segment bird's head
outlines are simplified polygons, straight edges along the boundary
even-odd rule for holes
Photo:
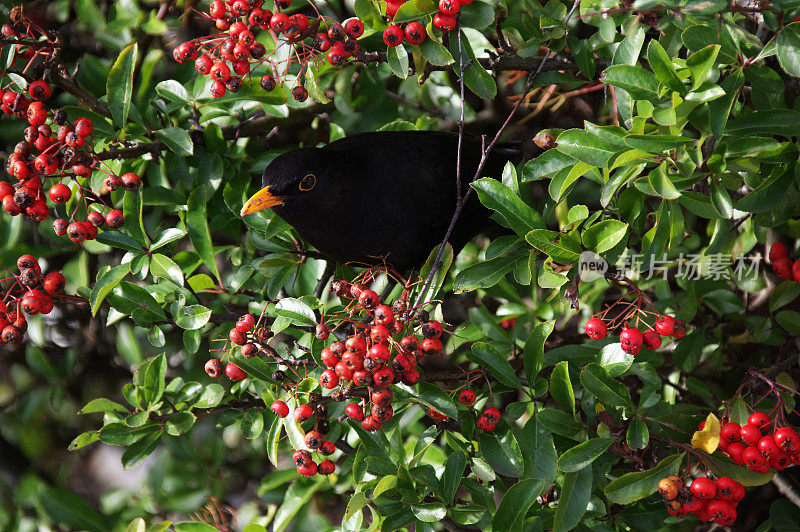
[[[262,176],[262,188],[254,195],[248,199],[241,211],[241,217],[268,208],[294,204],[312,206],[329,195],[332,184],[328,171],[330,165],[323,161],[319,150],[315,148],[300,148],[280,155],[269,164]]]

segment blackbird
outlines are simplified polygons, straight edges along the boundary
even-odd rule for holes
[[[423,131],[366,132],[346,137],[319,148],[299,148],[280,155],[269,164],[262,177],[262,189],[248,200],[241,211],[242,216],[270,207],[305,239],[324,255],[340,262],[356,262],[370,264],[385,262],[401,270],[420,265],[445,235],[456,206],[456,169],[458,136],[454,133]],[[472,194],[466,203],[449,240],[456,253],[472,238],[487,226],[491,212]],[[461,183],[465,193],[478,165],[482,151],[481,140],[471,136],[463,136]],[[500,178],[505,163],[519,155],[519,151],[504,143],[492,151],[481,173],[482,177]]]

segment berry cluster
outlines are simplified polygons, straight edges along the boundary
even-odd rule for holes
[[[17,261],[18,273],[8,270],[11,276],[0,279],[0,285],[8,285],[6,289],[0,290],[0,338],[0,345],[7,344],[19,344],[22,340],[27,327],[27,321],[24,315],[48,314],[54,309],[53,299],[63,292],[65,285],[65,277],[59,272],[52,272],[43,277],[39,263],[33,256],[25,254],[19,257]]]
[[[759,412],[753,412],[748,418],[747,423],[742,426],[734,422],[723,423],[720,432],[719,448],[737,464],[742,465],[753,471],[762,473],[766,472],[771,468],[778,470],[794,465],[800,464],[800,437],[794,429],[787,426],[776,428],[777,420],[772,420],[767,413]],[[700,425],[701,431],[705,422]]]
[[[656,350],[661,347],[664,337],[670,337],[677,339],[685,337],[685,321],[666,315],[658,315],[652,328],[646,324],[648,328],[643,332],[635,326],[627,326],[627,320],[623,321],[623,327],[619,335],[622,351],[634,355],[638,354],[643,346],[650,350]],[[599,340],[606,337],[611,324],[617,320],[607,320],[604,313],[599,317],[593,317],[586,322],[585,329],[586,334],[592,339]]]
[[[794,280],[800,283],[800,260],[794,262],[789,256],[789,251],[786,245],[777,241],[770,248],[768,255],[774,272],[781,278],[787,280]]]
[[[0,109],[4,113],[25,119],[29,124],[7,161],[6,168],[9,175],[17,179],[15,183],[0,180],[0,201],[4,210],[12,216],[20,215],[37,222],[43,221],[49,214],[47,196],[55,205],[66,204],[73,197],[73,187],[81,200],[73,202],[74,207],[69,219],[59,218],[54,221],[54,232],[60,236],[66,234],[74,243],[96,238],[99,228],[117,229],[124,224],[123,213],[108,206],[89,186],[91,174],[98,169],[106,174],[104,185],[108,191],[123,187],[128,190],[137,190],[142,181],[134,172],[119,176],[103,165],[89,144],[95,126],[89,118],[81,117],[69,123],[64,110],[50,110],[46,104],[52,95],[52,87],[42,79],[28,83],[27,93],[16,92],[8,86],[0,88]],[[2,36],[24,40],[32,38],[33,28],[30,24],[25,34],[7,25],[2,28]],[[45,192],[45,183],[48,178],[56,182]],[[78,219],[79,210],[86,217],[82,220]],[[27,58],[30,54],[22,53],[20,57]],[[36,53],[44,53],[40,48]]]
[[[312,452],[316,452],[325,457],[330,456],[337,450],[332,441],[325,439],[315,426],[314,430],[309,431],[305,434],[304,442],[308,450],[296,450],[293,454],[292,459],[296,466],[298,473],[304,476],[314,476],[315,474],[328,475],[335,471],[335,465],[332,460],[325,458],[318,463],[313,460]],[[309,404],[302,404],[295,409],[293,416],[295,421],[300,424],[311,418],[315,413]],[[276,400],[271,404],[271,409],[278,417],[283,418],[287,417],[289,413],[289,407],[284,401]],[[348,405],[348,412],[352,410]]]
[[[400,46],[404,41],[414,45],[419,45],[426,39],[426,28],[420,23],[415,21],[407,24],[402,28],[397,24],[391,24],[383,31],[383,40],[388,47]],[[457,22],[456,16],[460,11],[462,6],[470,4],[474,0],[438,0],[438,11],[433,18],[433,27],[443,32],[449,32],[456,28]],[[386,10],[386,14],[391,20],[406,0],[400,0],[394,1],[388,0]]]
[[[737,518],[736,507],[745,495],[744,487],[738,482],[728,477],[720,477],[715,480],[705,477],[699,477],[692,480],[688,487],[684,481],[678,475],[671,475],[660,480],[658,485],[658,489],[666,504],[668,513],[673,516],[683,516],[691,514],[701,521],[713,521],[719,525],[724,526],[732,524]]]
[[[241,347],[241,354],[246,358],[253,358],[258,354],[259,350],[257,343],[266,342],[274,335],[267,327],[260,327],[255,318],[250,314],[245,314],[238,319],[236,324],[229,333],[229,339],[232,344]],[[218,358],[210,358],[205,365],[205,371],[212,378],[220,377],[224,373],[231,381],[238,382],[247,377],[246,372],[230,361],[224,366]]]

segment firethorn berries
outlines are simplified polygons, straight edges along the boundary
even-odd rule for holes
[[[122,227],[124,224],[124,216],[122,211],[114,209],[110,211],[106,214],[105,222],[108,227],[112,229],[116,229]]]
[[[670,316],[660,316],[656,321],[654,326],[657,333],[662,336],[670,336],[673,334],[675,327],[675,319]]]
[[[356,403],[349,403],[345,408],[345,412],[349,418],[355,421],[360,422],[364,419],[364,414],[362,409],[360,405]]]
[[[59,272],[51,272],[44,277],[42,285],[45,291],[49,294],[58,294],[63,292],[66,282],[65,277]]]
[[[326,369],[321,375],[319,381],[321,386],[326,389],[331,389],[336,388],[339,384],[339,377],[333,369]]]
[[[658,490],[661,495],[665,499],[670,501],[675,499],[678,495],[681,485],[670,478],[664,478],[659,481],[658,486]]]
[[[607,326],[601,319],[597,318],[591,318],[586,322],[585,329],[586,334],[591,338],[595,340],[600,340],[606,337],[607,333]]]
[[[71,197],[71,190],[67,185],[59,183],[51,187],[48,193],[51,200],[55,203],[66,203]]]
[[[329,440],[324,440],[321,444],[319,448],[320,453],[325,456],[329,456],[333,454],[336,450],[335,444]]]
[[[793,279],[792,269],[793,265],[793,261],[786,257],[782,257],[774,261],[772,265],[775,272],[780,278],[790,280],[788,279]]]
[[[313,410],[308,404],[304,404],[297,407],[294,412],[294,418],[298,423],[302,423],[308,419],[313,415]]]
[[[380,430],[382,424],[371,415],[367,415],[361,423],[363,429],[369,431],[375,431]]]
[[[694,479],[690,486],[691,494],[698,498],[706,500],[713,499],[716,493],[716,487],[713,481],[704,477]]]
[[[307,464],[303,465],[297,465],[297,472],[303,476],[308,476],[308,477],[316,475],[318,470],[318,465],[312,461]]]
[[[791,454],[795,454],[800,452],[800,437],[795,430],[789,427],[783,427],[777,430],[776,430],[773,437],[776,444],[782,451]]]
[[[775,242],[770,248],[768,255],[770,262],[775,263],[779,259],[788,257],[789,251],[786,245],[780,242]]]
[[[274,400],[271,406],[271,410],[279,417],[284,418],[289,414],[289,408],[287,404],[283,401],[279,400]]]
[[[468,406],[472,405],[476,399],[476,394],[472,389],[467,388],[459,392],[458,398],[461,403]]]
[[[305,102],[308,97],[308,90],[301,86],[295,86],[291,92],[293,98],[298,102]]]
[[[241,346],[246,343],[246,337],[244,333],[235,327],[229,331],[229,338],[232,343]]]
[[[319,464],[317,468],[317,474],[328,475],[334,473],[335,469],[335,464],[330,460],[326,459]]]
[[[640,350],[644,339],[641,331],[634,327],[630,327],[623,330],[620,335],[620,341],[622,350],[630,354],[637,354]]]
[[[48,101],[52,94],[52,90],[50,86],[45,82],[41,80],[36,80],[31,83],[28,87],[28,92],[32,99],[38,102]]]
[[[304,440],[305,444],[309,449],[314,450],[319,449],[319,448],[324,440],[324,437],[319,432],[315,431],[309,431],[305,436]]]
[[[255,318],[250,314],[244,314],[238,319],[235,327],[239,331],[243,333],[247,333],[253,330],[255,323]]]
[[[443,32],[448,32],[453,30],[456,26],[456,19],[453,15],[449,15],[441,13],[437,13],[434,17],[433,22],[434,27],[439,30]]]
[[[652,350],[657,350],[662,344],[662,338],[656,331],[652,330],[648,330],[643,333],[643,344],[647,349]]]
[[[748,424],[752,425],[756,427],[761,431],[762,435],[766,433],[768,426],[771,421],[769,417],[766,413],[760,412],[753,412],[748,418]]]
[[[499,422],[500,418],[500,412],[497,408],[493,407],[486,407],[483,412],[483,416],[490,422],[495,424]]]
[[[402,29],[396,24],[392,24],[385,29],[383,33],[383,39],[386,45],[390,47],[394,47],[399,45],[403,43],[404,38],[404,34]]]
[[[377,293],[371,290],[362,290],[358,297],[358,301],[361,306],[368,311],[371,310],[377,306],[379,302],[379,299]]]
[[[247,376],[245,372],[239,367],[232,363],[227,363],[225,367],[225,373],[228,378],[234,382],[238,382],[242,380]]]
[[[404,32],[405,36],[405,40],[410,44],[414,45],[418,45],[422,43],[425,39],[427,35],[425,28],[421,23],[415,21],[410,23],[406,25]]]
[[[362,36],[364,32],[365,28],[363,22],[355,17],[350,19],[346,20],[343,27],[346,34],[350,37],[356,39]]]
[[[741,429],[740,425],[734,422],[727,422],[721,427],[720,434],[720,439],[728,443],[733,443],[740,440],[741,434]]]

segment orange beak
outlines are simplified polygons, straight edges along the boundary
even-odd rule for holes
[[[240,214],[243,217],[249,214],[278,205],[282,205],[285,198],[271,194],[268,186],[262,189],[250,198],[248,200],[243,207]]]

